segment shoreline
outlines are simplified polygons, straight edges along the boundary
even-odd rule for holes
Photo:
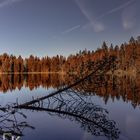
[[[26,75],[31,74],[58,74],[63,75],[70,74],[74,75],[78,73],[76,72],[63,72],[65,71],[61,72],[62,71],[58,72],[0,72],[0,75],[15,75],[13,74],[21,75],[19,74],[24,75],[25,75],[28,74]],[[129,70],[116,69],[116,71],[115,69],[113,73],[110,69],[108,72],[105,73],[108,75],[115,75],[119,77],[121,77],[125,75],[134,76],[136,76],[138,74],[136,70],[137,69],[127,69]]]
[[[0,72],[0,75],[6,75],[19,74],[66,74],[66,72]]]

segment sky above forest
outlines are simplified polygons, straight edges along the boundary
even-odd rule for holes
[[[131,36],[137,37],[140,33],[140,0],[0,0],[0,54],[5,52],[9,54],[20,55],[27,57],[31,54],[39,56],[39,57],[48,55],[53,56],[59,54],[66,56],[73,53],[76,53],[86,48],[89,50],[95,50],[99,47],[101,47],[103,41],[106,41],[109,46],[112,42],[114,45],[123,43],[128,41]]]

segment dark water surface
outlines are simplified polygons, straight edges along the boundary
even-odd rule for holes
[[[98,76],[92,77],[84,81],[78,85],[68,90],[54,96],[45,99],[39,102],[17,109],[11,108],[13,107],[44,96],[51,94],[51,93],[71,84],[77,80],[77,76],[71,76],[59,75],[55,74],[49,75],[44,74],[42,75],[0,75],[0,135],[1,139],[7,138],[11,139],[12,136],[21,140],[94,140],[92,139],[101,140],[140,140],[140,86],[138,76],[137,78],[131,77],[126,77]],[[5,138],[3,134],[6,134]]]

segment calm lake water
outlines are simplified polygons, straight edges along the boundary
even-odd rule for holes
[[[1,75],[0,78],[0,121],[0,135],[1,139],[7,139],[11,137],[19,138],[19,140],[94,140],[92,139],[101,140],[140,140],[140,86],[138,76],[137,79],[133,77],[126,77],[99,76],[95,76],[91,77],[79,84],[63,92],[50,97],[46,97],[46,99],[36,102],[32,104],[22,106],[21,108],[15,109],[14,106],[20,105],[28,102],[48,95],[73,83],[77,80],[76,76],[71,76],[60,75],[54,74],[48,75],[42,74],[44,75]]]

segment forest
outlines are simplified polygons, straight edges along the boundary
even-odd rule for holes
[[[117,72],[125,71],[131,73],[139,73],[140,71],[140,36],[138,36],[135,40],[132,36],[130,39],[128,43],[124,43],[119,46],[117,45],[113,46],[113,44],[112,43],[109,47],[105,41],[104,41],[101,47],[96,49],[94,52],[94,50],[90,51],[86,49],[82,51],[80,50],[78,53],[69,55],[68,57],[65,57],[61,55],[59,57],[59,55],[52,57],[47,56],[40,58],[36,56],[30,55],[30,57],[28,58],[24,58],[24,59],[20,56],[16,57],[16,56],[5,53],[1,55],[0,56],[0,73],[8,73],[6,74],[15,73],[23,73],[44,72],[51,72],[74,73],[83,74],[88,72],[92,70],[92,66],[97,62],[110,57],[108,56],[113,56],[116,58],[115,65],[113,69],[119,71]],[[111,67],[110,70],[112,69]]]

